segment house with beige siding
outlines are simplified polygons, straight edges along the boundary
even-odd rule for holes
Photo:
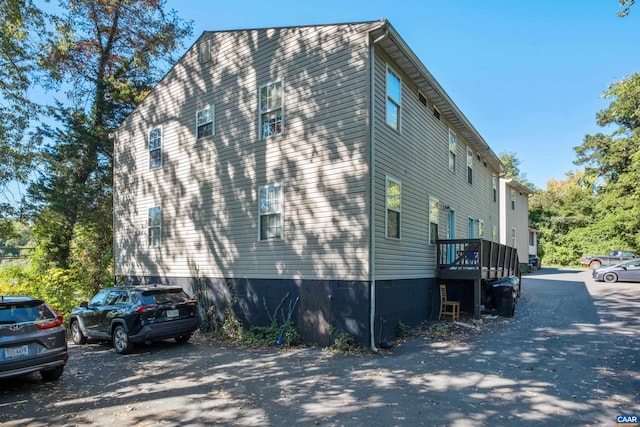
[[[528,200],[533,191],[512,179],[500,178],[499,182],[501,199],[500,204],[500,241],[504,244],[516,248],[520,262],[524,266],[528,265],[530,255],[536,255],[537,249],[537,244],[535,231],[529,227],[528,214],[529,209]]]
[[[270,313],[280,302],[300,298],[292,319],[304,341],[324,345],[331,341],[330,329],[346,332],[374,348],[381,341],[392,339],[399,323],[410,326],[438,317],[439,301],[436,259],[437,240],[473,237],[499,242],[500,212],[499,178],[505,168],[486,142],[387,20],[354,23],[204,32],[115,133],[114,194],[115,268],[118,281],[179,284],[192,292],[196,283],[203,284],[218,316],[233,301],[235,314],[248,324],[269,325]]]

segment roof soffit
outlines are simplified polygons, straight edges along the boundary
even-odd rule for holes
[[[420,90],[438,109],[443,117],[459,135],[463,137],[491,166],[502,174],[507,170],[498,157],[479,133],[449,97],[431,74],[388,21],[370,32],[371,38],[378,41],[375,45],[380,47],[392,60],[413,82]],[[385,35],[387,37],[379,37]]]

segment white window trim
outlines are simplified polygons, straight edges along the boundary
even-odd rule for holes
[[[458,142],[456,133],[449,127],[448,138],[448,156],[447,161],[449,170],[454,173],[456,172],[457,156],[457,148]],[[452,153],[453,155],[453,163],[452,165],[451,158]]]
[[[498,200],[498,196],[497,185],[498,179],[496,174],[492,174],[492,195],[491,195],[493,202],[496,202],[496,204]]]
[[[164,132],[162,126],[157,126],[150,128],[147,134],[147,138],[148,160],[149,170],[153,170],[162,169],[163,165],[163,158]],[[158,148],[151,149],[151,132],[159,128],[160,134],[160,144]],[[151,155],[152,151],[157,151],[155,150],[159,150],[160,154],[160,161],[158,166],[152,168],[151,161]]]
[[[147,213],[147,246],[150,248],[158,248],[162,246],[162,225],[163,221],[162,208],[161,204],[148,208]],[[159,209],[160,215],[160,224],[157,226],[151,226],[150,223],[151,216],[150,214],[152,209]],[[158,245],[153,245],[151,241],[151,231],[152,227],[153,229],[157,228],[159,232],[159,241]]]
[[[402,94],[403,84],[402,79],[399,73],[392,67],[388,64],[386,64],[385,83],[385,87],[386,91],[385,96],[385,123],[392,129],[398,132],[401,132],[402,125]],[[393,74],[398,80],[400,85],[400,99],[396,100],[390,95],[389,88],[389,73]],[[389,112],[387,106],[387,102],[389,100],[397,106],[397,128],[390,124],[389,123]]]
[[[258,187],[258,192],[257,197],[258,201],[257,205],[258,211],[258,225],[257,223],[258,242],[280,241],[284,240],[285,233],[284,220],[285,209],[284,196],[284,189],[283,184],[277,183],[263,185]],[[277,212],[280,216],[280,238],[268,238],[262,239],[261,231],[262,225],[262,215],[272,215],[272,213],[267,213],[263,214],[261,211],[260,202],[260,191],[263,187],[268,190],[271,187],[280,189],[279,212]]]
[[[285,79],[277,79],[258,86],[258,116],[259,138],[260,140],[264,140],[283,135],[285,131],[285,100],[286,96],[285,89]],[[282,90],[280,107],[267,109],[264,112],[261,108],[262,100],[262,88],[276,84],[280,82]],[[277,110],[281,110],[280,132],[270,135],[264,136],[264,124],[262,120],[263,115]]]
[[[473,152],[471,148],[467,146],[467,183],[470,185],[474,184],[473,183]]]
[[[402,196],[402,185],[401,181],[391,176],[386,176],[385,181],[385,237],[389,239],[400,240],[402,236]],[[400,205],[398,209],[389,208],[388,203],[388,198],[389,182],[392,182],[398,185],[400,189]],[[389,215],[388,216],[389,210],[391,210],[398,213],[398,237],[388,235]]]
[[[197,140],[210,137],[215,135],[215,104],[208,104],[202,108],[197,110],[195,115],[196,133],[196,138]],[[198,131],[199,127],[207,124],[211,123],[212,132],[211,135],[204,136],[200,137]],[[209,116],[210,120],[202,123],[198,123],[198,114],[208,109],[209,109]]]
[[[198,46],[198,58],[200,63],[206,63],[212,60],[211,56],[212,58],[211,51],[211,39],[207,39],[202,41],[201,41]]]
[[[478,232],[479,236],[478,237],[482,239],[483,237],[484,239],[484,221],[480,219],[479,221],[478,219]]]
[[[440,236],[436,235],[434,240],[431,234],[431,224],[436,224],[439,231],[439,214],[440,216],[439,208],[440,204],[439,203],[439,199],[435,197],[429,196],[428,200],[429,200],[428,235],[428,241],[429,245],[435,245],[437,240]],[[436,204],[435,211],[435,216],[436,222],[432,221],[432,213],[433,215],[432,208],[434,203]]]
[[[515,211],[516,209],[516,191],[513,189],[510,190],[511,198],[511,210]]]

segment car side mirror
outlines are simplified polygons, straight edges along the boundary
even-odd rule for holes
[[[80,305],[81,308],[87,308],[88,306],[88,302],[84,301],[86,302],[81,302]]]

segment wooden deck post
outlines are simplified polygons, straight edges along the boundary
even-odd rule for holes
[[[474,316],[473,323],[482,323],[481,316],[481,305],[482,301],[481,286],[481,279],[474,279]]]

